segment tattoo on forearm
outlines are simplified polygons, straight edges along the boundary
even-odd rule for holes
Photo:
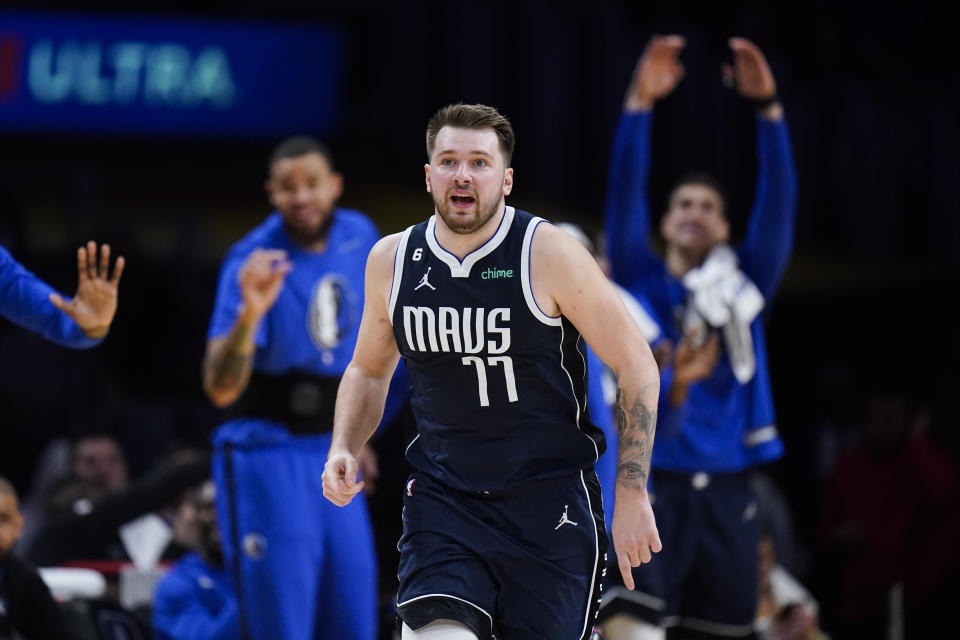
[[[619,440],[617,483],[628,488],[645,489],[649,472],[657,413],[649,409],[639,398],[628,404],[623,395],[622,389],[618,389],[614,411]]]
[[[249,380],[249,375],[252,370],[253,354],[245,354],[240,351],[241,346],[247,338],[251,327],[240,325],[221,347],[219,352],[213,358],[212,384],[216,389],[233,389]]]

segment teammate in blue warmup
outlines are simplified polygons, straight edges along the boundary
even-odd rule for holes
[[[335,208],[343,187],[343,177],[334,170],[328,150],[312,138],[293,138],[280,144],[271,157],[266,188],[275,212],[232,247],[222,267],[204,364],[204,389],[216,406],[230,407],[234,418],[219,427],[214,436],[214,474],[225,561],[236,587],[243,638],[299,640],[314,638],[374,639],[376,631],[376,564],[372,531],[364,500],[357,500],[346,509],[337,509],[322,499],[321,472],[330,441],[336,390],[356,344],[364,298],[363,275],[368,252],[380,237],[373,223],[359,211]]]
[[[678,56],[685,43],[679,36],[654,37],[638,62],[613,146],[605,221],[614,280],[647,299],[667,338],[677,346],[672,362],[662,370],[659,432],[653,458],[654,510],[667,547],[650,565],[634,572],[637,591],[608,590],[601,613],[605,638],[616,640],[664,637],[663,627],[677,627],[671,634],[680,637],[752,637],[757,598],[759,524],[746,473],[752,466],[778,458],[784,449],[776,431],[762,320],[789,260],[793,237],[796,185],[789,138],[772,73],[760,50],[746,39],[730,39],[734,65],[724,67],[724,79],[757,108],[758,174],[754,203],[744,243],[735,250],[728,247],[729,227],[720,191],[708,176],[685,177],[672,192],[660,229],[667,242],[665,261],[650,246],[646,183],[650,162],[650,131],[654,102],[669,95],[684,74]]]
[[[426,187],[436,208],[429,220],[380,241],[368,257],[367,294],[357,349],[339,390],[333,440],[323,477],[325,496],[348,509],[364,485],[357,481],[357,455],[379,420],[391,372],[402,355],[412,380],[411,404],[419,431],[405,452],[415,469],[405,487],[398,600],[403,639],[587,639],[593,626],[607,544],[594,465],[605,445],[586,408],[585,339],[618,374],[619,468],[613,542],[625,580],[630,581],[630,568],[648,560],[661,546],[646,491],[646,478],[654,431],[659,374],[646,342],[592,257],[577,241],[547,222],[504,204],[513,186],[512,153],[515,139],[510,123],[490,106],[457,104],[438,110],[427,127]]]
[[[110,274],[110,245],[104,244],[98,249],[96,242],[91,241],[85,246],[77,249],[78,287],[73,299],[66,299],[15,260],[5,248],[0,245],[0,315],[14,323],[60,345],[73,348],[87,348],[100,344],[107,333],[116,312],[118,287],[125,264],[124,257],[117,257]]]

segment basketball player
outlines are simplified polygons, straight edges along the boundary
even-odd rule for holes
[[[376,632],[376,566],[370,521],[362,497],[345,509],[337,509],[322,499],[320,475],[329,444],[337,386],[355,347],[364,297],[363,274],[368,251],[380,237],[372,222],[360,212],[335,207],[343,187],[343,178],[334,169],[329,151],[315,139],[299,137],[283,141],[271,156],[266,191],[276,211],[233,246],[222,268],[204,365],[204,389],[217,407],[231,406],[233,419],[220,426],[214,436],[216,497],[226,568],[232,572],[240,610],[239,620],[243,638],[298,640],[336,638],[372,640]]]
[[[654,103],[670,94],[684,74],[678,57],[685,43],[679,36],[653,37],[637,64],[614,143],[605,222],[614,279],[649,302],[658,324],[677,349],[671,363],[662,371],[659,433],[653,458],[654,509],[662,534],[672,544],[649,565],[633,572],[637,591],[612,588],[606,592],[600,620],[607,640],[637,640],[664,637],[663,627],[675,627],[671,638],[751,638],[757,599],[759,525],[747,471],[756,464],[777,459],[784,449],[776,430],[766,352],[762,309],[770,303],[789,260],[793,233],[796,187],[789,137],[773,76],[759,48],[743,38],[730,39],[734,65],[723,68],[726,81],[757,110],[758,176],[754,203],[744,243],[734,251],[729,246],[729,225],[721,192],[713,179],[702,175],[685,177],[672,192],[660,229],[667,243],[665,260],[650,248],[646,180],[650,164],[650,131]]]
[[[0,246],[0,315],[14,323],[60,345],[75,348],[87,348],[99,344],[107,334],[117,309],[118,286],[125,264],[124,257],[117,257],[110,274],[110,246],[104,243],[99,249],[95,242],[91,241],[77,250],[78,275],[78,287],[73,299],[66,299],[16,261],[4,247]]]
[[[440,109],[428,123],[425,180],[436,210],[428,220],[382,240],[372,249],[367,266],[367,296],[357,349],[339,390],[333,439],[324,473],[324,495],[347,509],[364,484],[356,480],[359,451],[378,423],[391,373],[402,355],[413,380],[411,400],[419,432],[405,452],[416,471],[406,482],[397,603],[405,640],[570,639],[588,638],[593,626],[606,547],[599,487],[593,467],[605,444],[586,411],[585,339],[618,375],[619,470],[612,538],[624,579],[630,585],[630,568],[648,560],[661,547],[646,490],[659,381],[657,367],[641,333],[591,255],[572,237],[543,220],[504,204],[515,180],[510,164],[515,139],[510,123],[491,106],[457,104]]]

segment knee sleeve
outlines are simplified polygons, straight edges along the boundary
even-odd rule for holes
[[[404,623],[402,629],[402,640],[478,640],[477,636],[466,626],[458,622],[451,620],[436,620],[414,631]]]
[[[628,615],[620,614],[612,617],[603,623],[602,628],[603,637],[607,640],[665,640],[665,630]]]

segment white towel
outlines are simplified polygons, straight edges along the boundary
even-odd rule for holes
[[[691,270],[681,279],[688,292],[688,300],[684,320],[684,332],[695,331],[706,340],[708,327],[722,330],[726,348],[733,372],[738,381],[743,384],[752,379],[756,369],[756,358],[750,330],[750,325],[764,307],[765,301],[759,289],[738,267],[738,257],[728,245],[722,244],[713,248],[702,265]]]
[[[637,325],[647,342],[652,343],[656,341],[661,335],[661,329],[659,325],[635,297],[629,292],[611,281],[621,298],[627,310],[631,317]]]

